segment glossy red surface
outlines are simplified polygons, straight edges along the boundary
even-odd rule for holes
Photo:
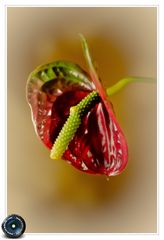
[[[111,175],[117,175],[124,169],[127,163],[128,153],[126,141],[121,129],[118,124],[111,107],[110,103],[105,99],[100,98],[100,102],[96,103],[92,109],[83,117],[82,122],[75,135],[69,144],[62,158],[78,169],[87,173]],[[84,86],[70,85],[62,79],[55,79],[45,83],[37,78],[35,78],[30,80],[27,86],[27,97],[31,107],[34,126],[37,133],[45,145],[50,149],[52,148],[54,142],[62,128],[69,115],[70,107],[76,105],[88,94],[94,89],[92,85]]]

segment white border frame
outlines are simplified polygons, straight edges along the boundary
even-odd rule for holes
[[[162,223],[164,223],[163,215],[164,209],[163,205],[164,201],[164,197],[162,189],[162,183],[163,173],[164,165],[162,161],[159,162],[159,159],[162,160],[162,150],[163,146],[162,140],[163,136],[162,131],[162,123],[164,123],[164,116],[162,113],[162,97],[164,97],[162,85],[164,81],[164,74],[162,72],[163,67],[162,54],[159,53],[159,46],[160,48],[160,52],[164,52],[162,48],[164,41],[163,33],[161,28],[163,20],[162,19],[164,15],[164,9],[162,9],[162,4],[157,1],[144,1],[140,0],[136,1],[126,1],[120,0],[111,1],[107,1],[101,0],[101,5],[96,1],[88,5],[88,0],[84,0],[77,5],[76,1],[68,1],[71,3],[68,3],[60,0],[60,4],[54,4],[54,0],[46,0],[42,5],[36,0],[30,1],[32,0],[27,1],[28,4],[22,5],[22,0],[5,0],[1,0],[0,5],[0,27],[1,34],[0,43],[1,75],[2,80],[0,89],[1,111],[0,125],[1,129],[1,149],[2,155],[0,173],[0,189],[2,193],[1,202],[0,225],[6,216],[7,210],[7,159],[7,118],[7,69],[7,34],[6,11],[7,7],[74,7],[136,7],[146,7],[159,6],[158,13],[158,36],[160,37],[158,47],[158,79],[163,79],[163,81],[158,82],[158,103],[157,107],[158,117],[158,137],[157,143],[158,155],[158,185],[157,189],[158,195],[158,234],[131,234],[133,233],[127,234],[87,234],[62,234],[57,233],[51,234],[39,234],[32,233],[23,235],[27,238],[32,239],[45,239],[45,237],[49,239],[55,238],[60,239],[68,238],[73,239],[77,238],[82,239],[83,237],[87,239],[97,238],[101,237],[101,239],[108,239],[109,237],[113,239],[131,239],[133,236],[133,239],[164,239],[164,232],[162,227]],[[159,13],[160,15],[160,22],[159,19]],[[161,101],[161,107],[159,104]],[[159,125],[160,127],[160,133],[159,130]]]

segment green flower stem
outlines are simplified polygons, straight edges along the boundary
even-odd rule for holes
[[[109,96],[113,95],[119,91],[129,83],[138,82],[151,83],[155,83],[155,80],[151,78],[135,77],[126,77],[128,78],[124,78],[119,81],[114,85],[113,86],[106,89],[106,92],[108,96]]]
[[[87,42],[85,38],[82,34],[79,34],[80,38],[81,38],[81,42],[83,50],[87,65],[88,65],[89,73],[92,80],[95,85],[96,89],[99,93],[99,94],[104,101],[106,100],[106,96],[107,97],[105,92],[99,79],[98,75],[94,66],[92,58],[90,52]]]
[[[62,157],[62,156],[68,147],[68,146],[70,142],[73,138],[75,134],[81,123],[82,119],[82,118],[96,103],[100,101],[100,99],[99,94],[95,91],[93,91],[80,101],[77,105],[70,108],[70,114],[64,125],[61,130],[56,140],[55,141],[53,146],[51,150],[50,157],[51,158],[55,160],[63,158]]]

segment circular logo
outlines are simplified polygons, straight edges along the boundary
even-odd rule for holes
[[[5,219],[2,224],[2,229],[5,235],[10,238],[18,238],[24,233],[26,228],[26,224],[24,220],[21,216],[15,214],[11,214],[13,215],[10,215],[6,218]]]

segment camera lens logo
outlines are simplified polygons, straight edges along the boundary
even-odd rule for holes
[[[13,215],[10,215],[6,218],[5,219],[2,224],[2,229],[5,235],[9,238],[18,238],[24,233],[26,228],[26,224],[24,220],[21,216],[15,214],[11,214]]]

